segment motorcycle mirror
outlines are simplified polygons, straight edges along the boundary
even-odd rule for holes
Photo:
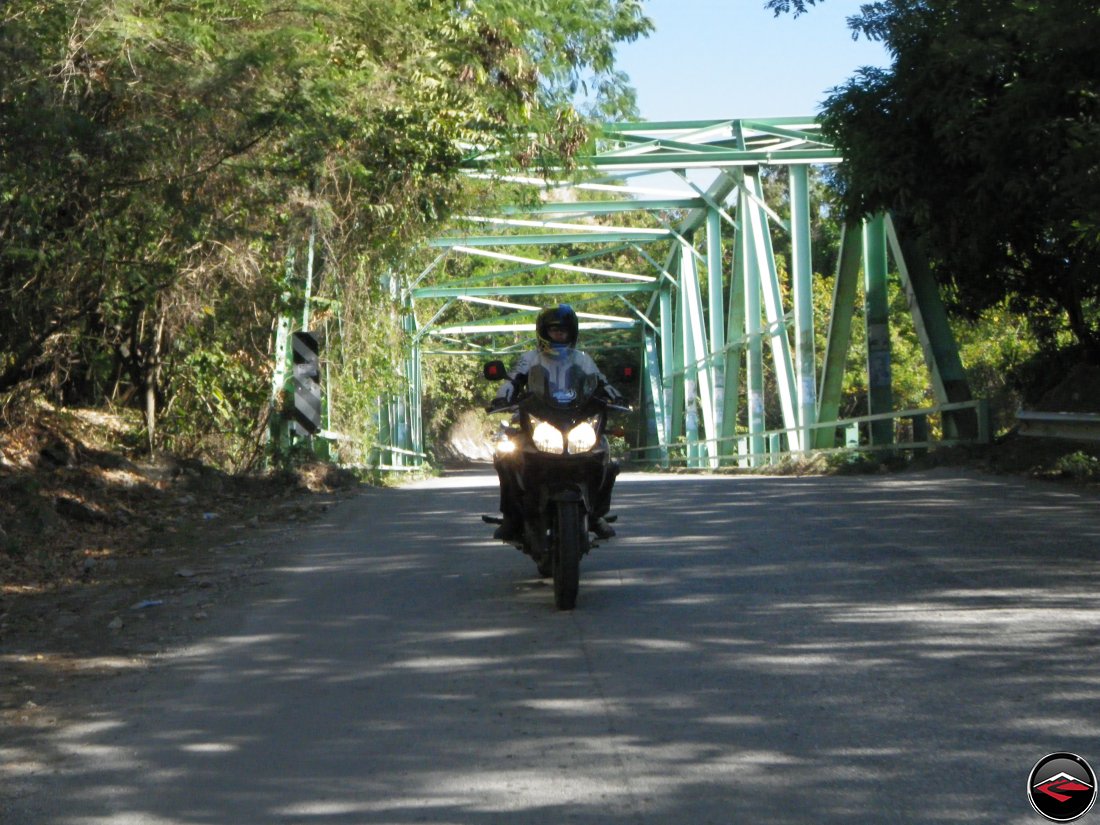
[[[507,371],[503,361],[495,360],[485,364],[483,368],[483,374],[486,379],[493,381],[499,381],[507,378]]]

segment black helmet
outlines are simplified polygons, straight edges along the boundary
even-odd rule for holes
[[[543,310],[538,316],[536,322],[536,332],[538,348],[541,352],[553,352],[576,347],[579,331],[578,319],[575,312],[569,304],[563,304],[556,307]],[[563,343],[553,341],[548,334],[550,328],[556,326],[564,328],[567,334],[567,340]]]

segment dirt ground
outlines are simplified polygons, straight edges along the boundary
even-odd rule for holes
[[[148,668],[163,651],[202,637],[225,604],[244,595],[263,573],[274,528],[307,524],[358,487],[355,476],[320,464],[293,473],[258,477],[232,477],[191,461],[138,459],[116,449],[122,424],[111,416],[89,410],[59,414],[44,408],[33,422],[0,428],[0,726],[14,738],[55,726],[78,711],[85,689],[101,677]]]

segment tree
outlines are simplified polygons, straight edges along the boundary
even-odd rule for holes
[[[388,299],[379,275],[468,197],[459,170],[467,145],[489,146],[502,157],[535,163],[576,153],[588,135],[570,101],[577,86],[592,83],[597,105],[630,106],[630,97],[609,59],[615,43],[645,34],[649,26],[637,0],[550,0],[523,4],[509,0],[213,0],[191,5],[165,0],[8,0],[0,15],[0,391],[31,383],[48,388],[61,400],[131,399],[145,407],[151,441],[165,409],[176,429],[221,429],[243,419],[253,425],[263,415],[272,321],[279,307],[287,256],[316,226],[323,278],[316,288],[341,301],[356,363],[349,373],[365,394],[379,387],[373,357],[389,357],[394,343],[378,305]]]
[[[856,34],[883,41],[894,59],[890,70],[866,68],[830,95],[823,109],[824,130],[845,155],[837,176],[846,210],[857,215],[892,209],[905,231],[921,240],[956,308],[972,316],[1007,299],[1014,310],[1048,318],[1058,313],[1090,361],[1100,363],[1100,170],[1094,155],[1100,136],[1100,32],[1100,7],[1086,0],[891,0],[865,5],[848,23]],[[767,5],[777,13],[802,13],[821,0],[772,0]],[[1056,342],[1058,323],[1033,327],[1049,346]]]

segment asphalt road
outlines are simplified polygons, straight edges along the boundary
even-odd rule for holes
[[[1076,751],[1100,770],[1100,509],[1096,495],[1021,480],[942,474],[816,478],[622,476],[616,491],[619,536],[584,559],[577,611],[556,613],[550,586],[519,551],[493,542],[477,515],[495,509],[495,478],[469,474],[359,495],[296,536],[256,600],[211,641],[176,653],[151,675],[129,681],[83,725],[54,732],[55,771],[9,809],[3,825],[364,825],[376,823],[647,823],[998,823],[1038,823],[1024,792],[1031,767],[1050,751]]]

